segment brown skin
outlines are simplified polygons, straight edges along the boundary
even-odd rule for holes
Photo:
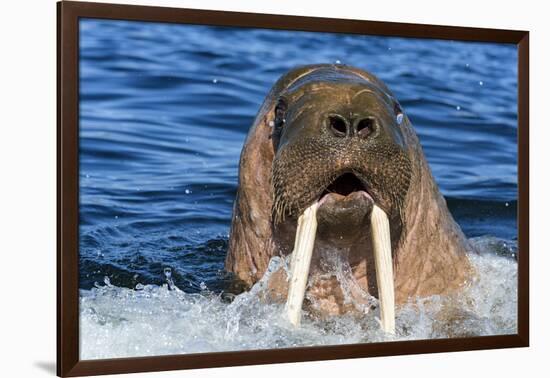
[[[287,256],[292,252],[298,216],[315,201],[321,199],[318,215],[318,228],[309,280],[311,284],[306,294],[312,309],[325,314],[339,314],[352,310],[345,300],[339,280],[325,273],[333,270],[335,260],[349,267],[349,279],[353,281],[352,290],[348,293],[357,304],[368,305],[365,294],[378,295],[374,266],[370,225],[370,214],[374,204],[383,209],[390,219],[396,296],[396,303],[401,304],[411,297],[450,293],[460,288],[472,274],[466,253],[471,249],[466,238],[452,218],[433,178],[411,123],[388,88],[371,74],[353,67],[338,65],[299,66],[279,79],[265,100],[249,133],[241,154],[238,191],[234,206],[226,268],[250,286],[263,277],[271,256]],[[287,289],[286,274],[280,271],[273,275],[268,285],[271,300],[285,300]]]

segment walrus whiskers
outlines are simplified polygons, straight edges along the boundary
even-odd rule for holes
[[[393,269],[389,221],[387,215],[382,209],[374,204],[371,216],[372,238],[377,281],[380,307],[380,316],[381,326],[384,332],[392,334],[395,333],[395,299]]]
[[[294,248],[291,259],[291,268],[289,288],[286,305],[286,312],[291,323],[296,326],[300,325],[301,315],[301,311],[305,293],[315,239],[317,227],[317,214],[318,202],[307,208],[299,218],[296,234]]]

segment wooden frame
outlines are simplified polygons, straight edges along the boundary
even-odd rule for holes
[[[213,11],[63,1],[57,4],[58,25],[57,110],[57,303],[57,375],[62,376],[74,376],[168,370],[350,358],[474,350],[494,348],[525,347],[529,345],[529,106],[529,32],[518,31],[335,19]],[[518,46],[518,242],[520,252],[518,259],[518,333],[514,335],[409,341],[284,349],[279,349],[100,360],[79,360],[78,221],[79,217],[78,108],[79,79],[78,64],[79,40],[78,22],[80,17],[233,26],[316,31],[489,42],[512,43]]]

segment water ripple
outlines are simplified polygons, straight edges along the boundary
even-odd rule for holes
[[[517,110],[517,54],[515,46],[460,42],[285,31],[239,29],[186,25],[95,20],[81,20],[80,47],[80,224],[81,288],[89,289],[108,275],[114,285],[133,288],[136,282],[162,284],[164,267],[172,268],[174,282],[185,291],[198,292],[202,281],[215,290],[225,290],[229,280],[222,272],[233,199],[236,191],[238,163],[242,143],[260,105],[272,84],[284,72],[300,64],[343,62],[371,71],[383,79],[394,92],[416,128],[429,163],[453,214],[469,237],[490,234],[512,240],[516,236],[517,184]]]

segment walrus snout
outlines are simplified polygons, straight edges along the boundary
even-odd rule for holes
[[[352,75],[344,76],[339,81],[318,81],[316,76],[286,89],[279,94],[270,115],[273,119],[270,140],[274,153],[271,170],[272,200],[272,212],[275,223],[282,223],[288,215],[296,220],[306,208],[318,200],[328,185],[344,173],[352,173],[367,186],[365,191],[374,198],[375,203],[391,216],[399,215],[410,183],[411,163],[408,150],[403,143],[402,113],[393,97],[386,94],[380,86]],[[332,74],[342,74],[338,68]]]

